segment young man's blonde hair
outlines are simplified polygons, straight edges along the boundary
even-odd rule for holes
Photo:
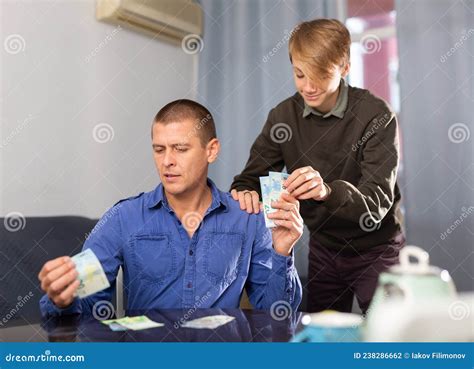
[[[351,40],[349,31],[341,22],[335,19],[316,19],[314,20],[300,23],[293,31],[289,41],[289,54],[291,63],[296,58],[304,63],[305,67],[303,71],[312,81],[320,81],[331,77],[335,66],[345,67],[350,62],[350,50]]]

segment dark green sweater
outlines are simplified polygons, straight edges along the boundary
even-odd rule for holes
[[[349,86],[347,92],[348,102],[342,118],[329,114],[322,116],[315,114],[303,114],[305,107],[304,101],[298,93],[285,100],[271,110],[262,131],[252,146],[249,159],[242,173],[234,178],[231,188],[239,190],[248,189],[257,191],[260,195],[259,176],[268,175],[268,171],[281,171],[285,166],[289,174],[300,167],[311,166],[318,171],[332,192],[326,201],[305,200],[301,201],[301,214],[311,233],[311,237],[318,243],[333,249],[352,248],[360,250],[388,243],[401,231],[402,218],[399,206],[400,202],[400,192],[396,181],[399,157],[398,131],[396,117],[387,104],[366,90]]]

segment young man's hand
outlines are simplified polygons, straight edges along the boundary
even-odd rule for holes
[[[289,193],[298,200],[302,200],[313,199],[318,201],[322,201],[326,200],[330,193],[330,189],[324,182],[319,172],[314,169],[310,166],[306,166],[295,170],[287,179],[284,183],[284,185]]]
[[[259,201],[259,194],[255,191],[250,191],[248,190],[238,191],[234,189],[230,192],[234,200],[239,201],[240,207],[242,210],[246,210],[249,214],[253,213],[257,214],[260,212],[262,204]]]
[[[78,274],[74,264],[69,256],[63,256],[46,262],[39,273],[38,277],[41,283],[41,288],[48,296],[53,303],[60,308],[64,308],[70,305],[73,300],[80,283],[77,279]]]
[[[271,206],[278,211],[268,214],[268,218],[274,221],[276,227],[272,229],[272,234],[273,246],[276,252],[282,255],[286,256],[290,255],[292,249],[303,233],[304,223],[299,211],[300,208],[298,200],[289,194],[282,193],[280,200],[276,202],[272,202]]]

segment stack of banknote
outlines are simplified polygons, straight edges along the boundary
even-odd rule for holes
[[[269,176],[259,177],[260,181],[264,214],[265,222],[267,228],[271,228],[276,227],[275,223],[270,219],[269,220],[267,215],[274,212],[278,210],[271,207],[271,202],[279,200],[282,193],[287,191],[284,188],[283,184],[288,177],[289,177],[289,173],[273,172],[269,172]]]
[[[98,259],[91,249],[87,249],[71,258],[75,265],[76,270],[78,274],[78,278],[80,282],[77,292],[77,296],[83,298],[110,287],[110,284]]]

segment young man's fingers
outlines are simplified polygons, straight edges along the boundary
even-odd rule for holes
[[[239,191],[238,193],[238,197],[239,203],[241,210],[245,210],[246,209],[245,200],[244,192],[243,191]]]
[[[231,190],[231,194],[234,200],[238,201],[239,197],[238,199],[238,195],[237,190],[233,189]]]
[[[315,188],[311,189],[311,190],[304,193],[298,196],[297,198],[300,200],[315,199],[319,197],[323,188],[324,185],[320,185]]]
[[[244,194],[246,209],[248,213],[252,213],[253,212],[252,199],[252,194],[249,192],[245,192]]]
[[[58,267],[71,260],[69,256],[63,256],[51,260],[45,263],[39,273],[38,277],[41,281],[45,276]]]
[[[251,192],[252,196],[253,208],[253,212],[256,214],[258,214],[260,210],[259,201],[259,194],[254,191]]]
[[[288,188],[295,179],[298,178],[299,175],[307,172],[310,168],[311,167],[301,167],[303,168],[299,168],[292,172],[290,176],[285,180],[284,184],[285,188]]]
[[[291,193],[300,187],[304,184],[313,179],[316,177],[316,173],[312,171],[309,171],[302,174],[301,174],[286,188],[289,193]]]
[[[316,179],[314,179],[307,182],[306,182],[298,188],[293,191],[292,195],[296,197],[300,196],[300,195],[305,193],[322,184],[321,183],[321,182]]]

